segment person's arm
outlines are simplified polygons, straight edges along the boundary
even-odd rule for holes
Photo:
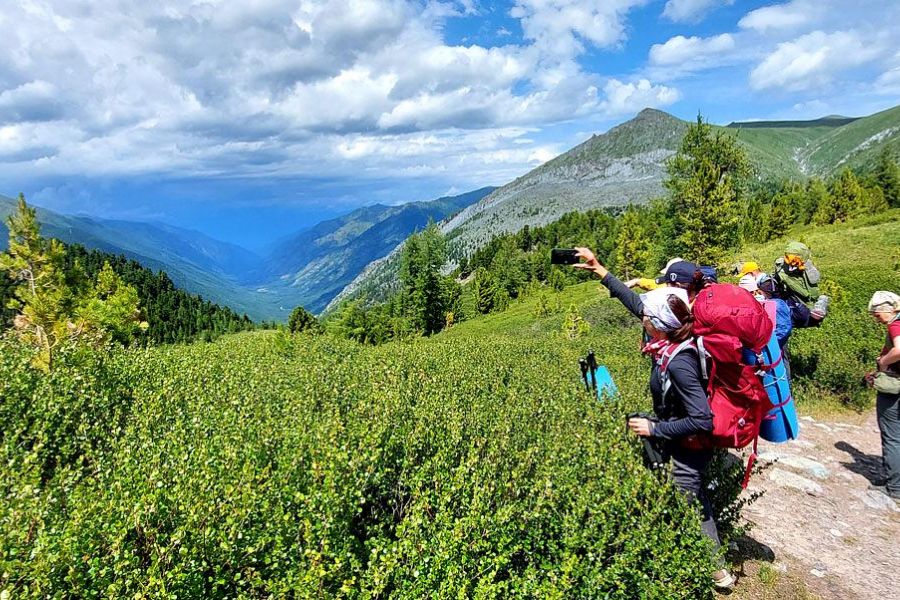
[[[891,334],[893,345],[889,351],[883,356],[876,360],[880,371],[885,371],[890,366],[900,362],[900,322],[894,322],[898,325],[895,327],[893,322],[889,328],[889,333]]]
[[[668,370],[672,388],[668,393],[673,394],[683,403],[685,416],[676,420],[656,422],[650,432],[652,437],[667,439],[675,439],[685,437],[690,435],[712,431],[713,425],[712,416],[697,357],[693,352],[686,351],[676,356],[668,366]]]
[[[791,311],[787,303],[780,299],[775,301],[777,306],[776,315],[775,331],[776,337],[780,346],[784,346],[792,332],[793,326]]]
[[[618,299],[627,309],[639,319],[643,318],[643,305],[639,295],[630,289],[622,282],[615,277],[600,263],[589,249],[585,248],[575,248],[578,251],[577,256],[584,259],[585,262],[573,265],[573,267],[591,271],[601,278],[601,283],[609,289],[611,297]]]

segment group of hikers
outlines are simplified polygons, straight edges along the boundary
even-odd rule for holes
[[[760,365],[719,365],[719,375],[708,372],[717,355],[735,354],[741,364],[766,344],[747,339],[744,348],[724,348],[722,340],[741,338],[739,331],[735,337],[708,335],[733,315],[755,312],[767,315],[765,339],[770,341],[773,334],[781,351],[777,363],[784,361],[784,372],[789,377],[786,348],[793,329],[820,326],[828,313],[829,298],[819,293],[819,276],[808,247],[798,242],[790,242],[770,273],[764,273],[754,261],[737,265],[733,274],[739,277],[738,287],[717,285],[716,270],[677,257],[668,262],[657,279],[635,279],[623,282],[613,276],[588,248],[577,248],[576,256],[583,261],[572,266],[595,273],[613,296],[641,321],[644,329],[643,351],[652,358],[650,387],[653,403],[653,416],[629,416],[628,428],[643,439],[661,446],[672,465],[671,474],[676,486],[695,502],[702,514],[702,531],[711,541],[718,569],[711,575],[716,588],[730,588],[736,582],[719,553],[720,540],[704,481],[716,447],[743,447],[749,442],[741,428],[754,418],[750,413],[722,415],[718,413],[741,409],[741,400],[733,398],[736,385],[724,385],[714,390],[713,377],[752,384],[762,371]],[[900,502],[900,296],[886,290],[874,293],[868,307],[870,314],[888,327],[888,337],[877,363],[877,370],[866,377],[877,391],[877,417],[880,428],[886,477],[871,487]],[[703,443],[715,439],[725,429],[725,443]],[[749,385],[743,388],[749,396],[763,385]],[[645,293],[635,293],[634,287],[644,288]],[[746,345],[756,346],[748,356]]]

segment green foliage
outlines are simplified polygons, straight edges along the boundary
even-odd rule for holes
[[[446,322],[446,313],[451,310],[450,305],[455,299],[444,296],[449,287],[444,283],[441,270],[446,260],[446,244],[442,234],[432,221],[421,233],[416,233],[409,237],[404,246],[401,257],[400,279],[409,315],[414,327],[429,335],[441,330]]]
[[[81,268],[88,279],[96,278],[106,263],[125,282],[137,291],[143,314],[148,326],[140,338],[154,344],[188,342],[200,339],[209,341],[225,333],[233,333],[254,328],[254,324],[246,315],[240,316],[232,310],[176,288],[174,283],[164,271],[154,272],[135,261],[95,250],[88,250],[78,245],[67,245],[65,254],[66,272],[76,272]],[[271,329],[275,324],[260,324]]]
[[[302,306],[299,306],[294,308],[289,317],[288,322],[288,328],[290,332],[295,333],[309,332],[310,333],[317,333],[321,332],[321,325],[316,317]]]
[[[108,359],[70,362],[67,355],[50,379],[29,368],[30,352],[8,341],[0,354],[0,388],[5,429],[0,434],[0,586],[17,598],[57,597],[176,598],[330,597],[633,598],[709,597],[711,562],[695,512],[669,484],[661,484],[642,467],[638,444],[620,425],[628,406],[589,398],[569,369],[547,369],[576,354],[560,337],[540,343],[497,337],[448,343],[439,338],[371,348],[322,336],[302,340],[269,332],[231,336],[216,343],[113,352]]]
[[[573,304],[569,308],[565,316],[562,327],[563,334],[570,340],[578,339],[584,336],[590,329],[590,323],[585,320],[578,311],[577,307]]]
[[[720,130],[716,132],[698,116],[697,122],[688,128],[678,153],[667,162],[668,178],[665,184],[671,195],[670,209],[674,226],[673,253],[702,264],[718,264],[740,245],[740,220],[744,199],[746,182],[750,174],[750,165],[744,151],[730,134]]]
[[[620,218],[616,246],[616,268],[627,280],[636,274],[641,274],[645,272],[652,255],[651,242],[646,230],[646,218],[643,212],[634,207],[630,206]]]
[[[876,184],[883,192],[884,197],[890,207],[900,207],[900,168],[888,148],[884,148],[879,156],[874,173],[874,179]]]
[[[100,272],[94,284],[89,286],[84,270],[77,263],[67,270],[65,249],[59,241],[42,239],[34,208],[27,207],[24,196],[20,194],[16,213],[8,217],[9,249],[0,255],[0,266],[15,282],[7,305],[16,312],[13,321],[14,331],[21,340],[37,349],[36,363],[45,369],[51,369],[56,351],[65,343],[74,341],[99,346],[109,339],[122,343],[129,342],[141,324],[138,298],[135,289],[122,282],[107,263]]]

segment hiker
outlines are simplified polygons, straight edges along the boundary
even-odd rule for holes
[[[733,268],[732,274],[740,278],[749,274],[757,278],[763,273],[760,268],[757,262],[753,261],[747,261],[745,262],[739,263]]]
[[[772,277],[764,273],[754,276],[753,272],[748,272],[739,279],[738,285],[752,293],[760,303],[773,302],[776,308],[775,333],[780,349],[784,349],[793,329],[792,315],[789,307],[783,299],[774,296],[777,287]]]
[[[874,482],[873,488],[886,494],[894,500],[900,500],[900,296],[889,291],[876,291],[869,302],[868,311],[878,321],[887,326],[887,337],[886,342],[876,363],[878,371],[869,378],[876,390],[876,408],[877,420],[881,434],[883,461],[886,477],[881,481]]]
[[[690,307],[691,294],[696,294],[696,285],[702,278],[695,264],[684,261],[669,264],[663,276],[667,285],[640,295],[630,290],[607,270],[588,248],[575,248],[584,262],[572,266],[594,272],[601,278],[601,283],[633,314],[640,319],[651,340],[643,350],[653,356],[650,385],[656,419],[632,418],[628,421],[629,430],[640,436],[663,440],[673,463],[672,474],[677,487],[698,503],[701,513],[703,533],[713,542],[713,551],[717,556],[720,543],[710,501],[703,482],[714,452],[708,448],[696,449],[687,447],[685,441],[688,437],[712,431],[713,421],[696,347],[690,346],[674,355],[664,371],[660,366],[665,352],[693,338],[693,319]],[[730,588],[735,580],[720,558],[715,558],[721,568],[712,575],[715,587]]]
[[[667,284],[663,281],[659,281],[665,276],[667,271],[670,266],[678,262],[683,262],[684,259],[680,257],[676,257],[669,260],[659,272],[660,277],[655,279],[645,278],[637,278],[626,281],[625,284],[628,288],[633,288],[637,287],[649,291],[654,290]]]
[[[827,314],[829,297],[820,294],[819,287],[820,275],[818,270],[812,262],[812,253],[806,245],[792,240],[786,247],[783,256],[776,260],[773,276],[779,287],[779,296],[786,301],[791,310],[794,327],[819,327]],[[807,305],[814,302],[811,310]]]

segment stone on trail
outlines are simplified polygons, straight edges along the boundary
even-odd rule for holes
[[[810,475],[819,479],[826,479],[829,475],[828,469],[820,463],[814,460],[804,457],[772,451],[768,451],[760,454],[759,459],[763,461],[771,463],[776,461],[781,465],[802,471]]]
[[[898,507],[895,501],[885,494],[878,491],[870,490],[865,491],[860,490],[852,492],[854,496],[861,500],[867,507],[877,510],[884,510],[900,512],[900,507]]]
[[[811,480],[791,472],[777,468],[773,468],[770,472],[768,477],[770,481],[780,486],[794,489],[815,496],[820,496],[824,495],[824,491],[821,485]]]

